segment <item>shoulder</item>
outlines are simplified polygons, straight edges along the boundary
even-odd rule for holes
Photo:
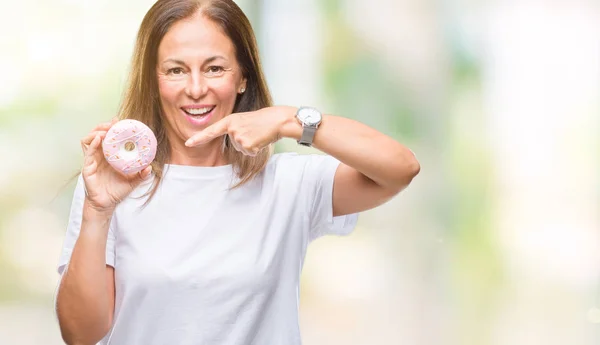
[[[300,167],[304,168],[310,165],[332,164],[339,163],[336,159],[328,155],[322,154],[300,154],[293,152],[288,152],[284,153],[280,153],[272,155],[267,164],[267,169],[287,169]]]
[[[328,176],[330,171],[335,171],[340,161],[329,155],[321,154],[300,154],[293,152],[287,153],[279,153],[272,156],[269,161],[265,169],[265,177],[269,179],[290,181],[293,180],[313,180],[323,176]]]
[[[267,166],[276,166],[282,164],[288,164],[296,162],[303,160],[305,155],[301,155],[295,152],[285,152],[283,153],[277,153],[272,155],[269,160]]]

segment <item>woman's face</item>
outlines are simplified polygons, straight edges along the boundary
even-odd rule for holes
[[[203,16],[198,14],[175,23],[162,39],[158,51],[157,70],[159,91],[163,110],[167,123],[167,133],[171,142],[178,141],[184,142],[195,133],[229,115],[233,110],[237,96],[241,89],[247,87],[236,59],[234,45],[218,26]]]

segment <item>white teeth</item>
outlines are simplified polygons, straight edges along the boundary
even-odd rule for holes
[[[206,107],[202,108],[191,108],[185,109],[186,112],[192,115],[202,115],[208,113],[211,109],[212,111],[212,107]]]

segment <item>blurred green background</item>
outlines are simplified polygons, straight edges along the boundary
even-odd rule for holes
[[[600,2],[591,1],[347,0],[238,0],[255,27],[270,88],[277,104],[315,106],[327,112],[356,119],[398,139],[415,152],[423,168],[410,187],[384,206],[362,214],[357,230],[347,238],[321,238],[310,246],[302,279],[301,328],[306,345],[438,344],[467,345],[596,344],[600,342],[600,141]],[[114,117],[118,106],[137,29],[153,1],[0,0],[0,172],[0,344],[62,344],[53,310],[53,297],[58,281],[56,266],[62,245],[74,184],[65,184],[82,163],[79,139],[98,123]],[[288,139],[277,144],[277,150],[307,152]]]

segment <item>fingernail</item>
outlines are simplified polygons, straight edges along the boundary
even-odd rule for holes
[[[185,146],[190,147],[193,145],[193,140],[188,140],[185,142]]]

